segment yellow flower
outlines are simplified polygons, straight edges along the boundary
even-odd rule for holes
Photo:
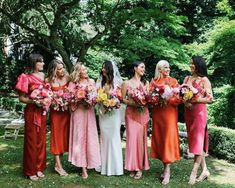
[[[185,101],[190,100],[193,96],[193,92],[191,91],[189,91],[185,93],[183,97],[184,102]]]
[[[110,101],[111,100],[107,99],[103,101],[103,105],[107,107],[111,106],[110,105]]]

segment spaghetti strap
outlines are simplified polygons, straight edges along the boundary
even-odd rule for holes
[[[190,76],[187,76],[186,79],[185,84],[187,84],[189,80]]]

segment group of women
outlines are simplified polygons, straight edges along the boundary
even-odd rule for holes
[[[99,117],[100,139],[97,130],[95,113],[93,107],[84,102],[74,102],[69,104],[69,110],[63,111],[50,110],[50,151],[55,157],[55,164],[54,168],[57,173],[62,176],[69,175],[64,169],[61,162],[61,158],[64,153],[68,151],[68,160],[74,165],[82,168],[82,178],[88,178],[88,174],[87,169],[94,168],[103,175],[123,175],[123,168],[130,172],[130,177],[137,179],[142,178],[142,170],[148,170],[150,167],[148,159],[147,136],[149,117],[148,107],[144,105],[142,112],[139,111],[139,107],[129,96],[130,91],[138,87],[148,88],[149,82],[142,79],[145,72],[145,64],[141,61],[137,61],[133,63],[133,77],[123,82],[115,62],[105,61],[102,66],[101,75],[96,82],[88,77],[86,67],[80,63],[76,63],[70,76],[66,73],[64,62],[55,58],[48,66],[48,74],[45,79],[42,72],[44,64],[43,57],[39,54],[31,54],[29,58],[29,64],[27,73],[19,75],[15,89],[18,91],[20,101],[27,104],[24,112],[25,124],[23,170],[24,175],[33,180],[37,180],[45,176],[43,173],[46,167],[46,116],[42,114],[43,109],[40,107],[29,97],[31,92],[38,86],[46,83],[50,84],[53,91],[57,91],[62,90],[66,87],[72,89],[78,86],[87,86],[99,88],[109,91],[121,88],[123,103],[127,105],[125,113],[126,139],[125,162],[123,166],[122,144],[120,135],[121,119],[121,114],[120,109],[114,109],[112,114],[100,113]],[[205,62],[202,57],[193,57],[190,66],[192,75],[185,78],[184,83],[192,87],[197,88],[200,95],[197,100],[185,102],[185,118],[187,129],[189,145],[189,151],[195,155],[193,168],[188,183],[191,184],[202,181],[210,175],[206,165],[204,153],[208,151],[208,140],[206,103],[210,103],[213,99],[211,85],[207,77],[207,70]],[[175,96],[170,98],[164,106],[154,106],[152,115],[153,125],[151,141],[151,148],[150,157],[159,159],[163,164],[164,168],[160,177],[164,185],[168,184],[170,179],[170,164],[180,159],[179,139],[177,126],[178,118],[177,106],[181,103],[180,97]],[[179,86],[178,81],[174,78],[170,77],[170,71],[169,62],[162,60],[157,63],[155,73],[155,79],[149,84],[160,85],[167,85],[173,88]],[[201,175],[196,176],[200,165],[202,169]]]

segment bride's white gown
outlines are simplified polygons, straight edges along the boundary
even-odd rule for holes
[[[111,176],[112,175],[123,175],[123,163],[122,150],[120,132],[121,122],[121,118],[120,109],[114,109],[111,115],[107,114],[99,115],[100,136],[101,136],[100,142],[101,142],[101,173],[103,175]]]

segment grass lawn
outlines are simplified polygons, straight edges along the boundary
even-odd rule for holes
[[[29,180],[22,176],[22,159],[23,137],[19,136],[17,140],[4,140],[3,135],[4,131],[3,126],[0,126],[0,188],[7,188],[40,187],[79,188],[86,188],[93,187],[97,188],[128,187],[162,187],[158,178],[160,175],[162,167],[161,163],[157,160],[150,159],[150,163],[151,167],[150,170],[143,172],[143,178],[139,180],[135,180],[129,177],[129,173],[125,171],[125,175],[112,177],[102,176],[93,170],[89,170],[89,177],[87,180],[83,180],[80,176],[80,170],[70,164],[67,160],[67,155],[64,156],[64,167],[69,174],[67,177],[61,177],[54,172],[53,168],[54,164],[52,155],[47,150],[47,169],[45,172],[46,177],[35,182]],[[208,179],[191,187],[208,187],[214,188],[217,187],[226,188],[235,187],[235,165],[227,162],[223,160],[219,160],[211,157],[207,157],[208,167],[211,175]],[[190,187],[187,183],[192,166],[193,161],[182,159],[172,165],[171,176],[171,181],[166,187],[178,188]],[[49,150],[49,141],[47,144]]]

